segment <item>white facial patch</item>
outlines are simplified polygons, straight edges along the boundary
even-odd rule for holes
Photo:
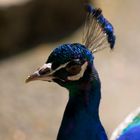
[[[79,80],[82,76],[83,78],[83,76],[88,64],[87,60],[81,67],[81,70],[78,74],[71,76],[68,77],[68,80],[74,81]]]
[[[39,70],[48,68],[51,69],[52,65],[52,63],[46,63],[48,64],[44,64]]]
[[[52,80],[56,77],[53,76],[54,73],[62,68],[65,68],[69,62],[66,63],[61,65],[57,68],[54,70],[52,70],[52,63],[49,63],[45,64],[40,68],[39,69],[39,70],[35,72],[39,77],[37,78],[40,80],[47,81],[51,81],[49,82],[54,81]],[[50,69],[50,73],[46,74],[47,75],[43,74],[45,75],[41,75],[40,76],[39,71],[44,69],[44,71],[47,67],[48,68]]]
[[[54,70],[52,70],[52,63],[49,63],[45,64],[36,71],[35,70],[34,74],[38,74],[36,75],[41,76],[43,75],[40,75],[39,71],[42,70],[44,70],[48,68],[50,69],[50,73],[46,75],[48,76],[47,77],[52,75],[53,74],[57,71],[61,69],[61,68],[65,68],[69,62],[68,62],[64,64],[59,66],[59,67]],[[42,78],[44,77],[40,77]],[[44,76],[45,78],[45,75]]]
[[[53,63],[49,63],[45,64],[36,71],[33,73],[36,74],[39,76],[41,76],[39,72],[41,70],[48,68],[51,70],[52,64]]]
[[[54,70],[52,70],[52,63],[49,63],[45,64],[36,71],[33,73],[38,75],[38,79],[46,81],[52,81],[53,77],[54,79],[53,75],[55,72],[61,69],[66,67],[70,62],[68,62],[66,63],[61,65],[57,68]],[[79,80],[82,76],[83,78],[83,76],[88,64],[88,62],[85,62],[81,67],[81,69],[79,73],[75,75],[71,76],[67,76],[69,77],[67,79],[71,81]],[[43,74],[45,75],[40,75],[39,71],[45,69],[43,70],[47,69],[48,67],[50,69],[50,73],[48,73],[47,75]]]

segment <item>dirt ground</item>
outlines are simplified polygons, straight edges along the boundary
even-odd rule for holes
[[[50,83],[38,81],[27,84],[24,83],[26,77],[44,63],[49,55],[53,48],[60,44],[68,42],[77,42],[81,40],[81,29],[76,32],[71,37],[54,44],[47,44],[41,45],[34,49],[22,54],[0,62],[0,140],[55,140],[58,131],[65,106],[68,99],[68,92],[64,89],[53,83]],[[139,60],[140,52],[140,20],[139,16],[140,10],[139,6],[140,2],[139,0],[127,1],[129,0],[120,1],[122,0],[105,0],[107,1],[99,0],[98,6],[102,8],[104,14],[112,23],[114,25],[117,38],[116,43],[115,50],[111,53],[108,48],[104,51],[95,54],[95,64],[100,75],[102,83],[102,97],[100,109],[100,115],[104,126],[109,136],[117,126],[129,113],[137,108],[140,104],[140,72],[139,74],[140,66],[140,58]]]

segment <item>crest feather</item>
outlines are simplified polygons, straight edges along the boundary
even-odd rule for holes
[[[116,38],[114,34],[114,30],[113,27],[109,21],[102,15],[102,11],[101,9],[97,9],[93,7],[89,4],[85,6],[88,13],[87,18],[86,16],[86,21],[84,31],[83,40],[83,44],[90,50],[94,53],[103,49],[107,47],[110,47],[112,49],[114,48],[115,40]]]

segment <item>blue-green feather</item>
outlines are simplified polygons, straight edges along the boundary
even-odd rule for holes
[[[130,123],[131,124],[127,124],[129,125],[123,130],[121,134],[117,140],[140,140],[140,111],[132,120]]]
[[[127,127],[127,128],[124,129],[123,132],[124,133],[135,127],[140,126],[140,112],[132,121]]]

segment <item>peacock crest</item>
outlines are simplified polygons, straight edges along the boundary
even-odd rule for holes
[[[88,13],[87,14],[85,25],[83,36],[83,44],[90,50],[94,53],[99,51],[107,47],[110,47],[112,50],[114,47],[116,38],[114,34],[114,29],[111,23],[103,16],[102,11],[103,10],[95,8],[88,4],[87,3],[86,8]]]

